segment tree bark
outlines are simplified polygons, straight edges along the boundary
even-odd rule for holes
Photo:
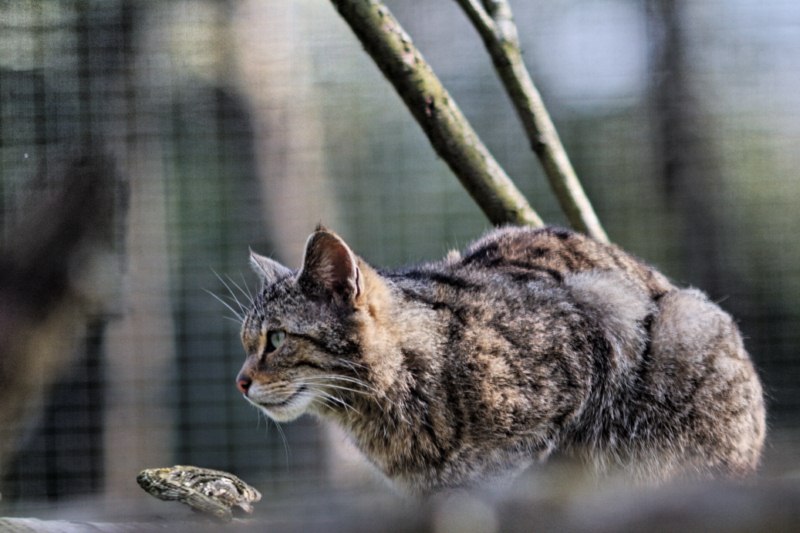
[[[331,0],[385,76],[391,83],[428,137],[434,149],[445,161],[492,223],[499,225],[509,223],[537,226],[543,226],[542,221],[485,146],[407,34],[386,7],[378,0]]]
[[[539,160],[564,213],[573,227],[603,242],[607,242],[608,238],[573,168],[539,92],[535,86],[523,61],[517,30],[509,4],[503,0],[457,0],[479,33],[492,60],[496,70],[523,126],[532,148]]]

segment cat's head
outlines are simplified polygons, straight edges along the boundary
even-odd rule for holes
[[[352,393],[363,393],[368,387],[364,380],[368,372],[362,357],[362,337],[372,325],[380,298],[376,290],[381,284],[379,277],[364,261],[357,257],[338,235],[320,226],[308,239],[301,269],[294,271],[269,258],[251,252],[251,265],[262,281],[262,287],[243,323],[241,335],[247,358],[237,377],[237,386],[246,398],[276,421],[289,421],[308,411],[347,410]]]

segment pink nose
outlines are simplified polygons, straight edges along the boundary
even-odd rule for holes
[[[238,389],[242,394],[246,395],[253,381],[248,377],[240,375],[237,377],[236,384]]]

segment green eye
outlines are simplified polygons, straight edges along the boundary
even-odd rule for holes
[[[268,332],[267,340],[268,340],[266,351],[269,353],[274,351],[280,347],[284,342],[286,337],[286,333],[281,330],[275,330]]]

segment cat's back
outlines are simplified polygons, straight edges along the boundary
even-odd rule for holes
[[[657,298],[674,288],[666,277],[653,268],[614,245],[601,243],[576,232],[557,227],[533,228],[509,226],[493,230],[471,244],[459,256],[451,255],[450,262],[462,268],[475,269],[488,269],[506,274],[520,281],[537,280],[561,283],[571,274],[595,271],[617,271],[646,291],[652,298]]]
[[[578,233],[558,227],[537,228],[509,226],[492,230],[460,251],[452,251],[440,261],[415,265],[397,270],[380,272],[410,301],[419,300],[436,309],[446,308],[459,317],[507,315],[510,309],[519,320],[541,320],[546,312],[541,306],[569,307],[571,312],[578,312],[576,305],[586,304],[588,308],[598,307],[604,314],[611,308],[627,307],[639,311],[676,288],[660,272],[614,245],[602,243]],[[551,314],[560,315],[564,309],[552,308]]]
[[[515,312],[502,314],[509,330],[515,332],[513,356],[540,365],[541,346],[552,346],[542,337],[528,334],[544,321],[557,316],[560,326],[568,322],[570,331],[564,339],[555,335],[556,323],[547,323],[548,340],[563,343],[584,340],[583,348],[573,353],[564,348],[559,361],[572,363],[575,370],[592,357],[600,370],[582,408],[582,421],[575,424],[574,440],[591,450],[592,462],[602,466],[612,459],[647,466],[648,476],[665,478],[678,471],[721,472],[738,475],[755,470],[764,440],[764,409],[760,383],[732,318],[698,291],[678,288],[656,269],[614,245],[601,243],[578,233],[555,227],[542,228],[506,227],[489,232],[457,255],[452,253],[437,270],[483,281],[490,287],[503,286],[501,291],[486,289],[481,296],[482,307],[514,308]],[[633,436],[642,431],[656,440],[647,443]],[[542,293],[556,295],[553,299],[542,298]],[[575,373],[572,383],[580,382]]]

